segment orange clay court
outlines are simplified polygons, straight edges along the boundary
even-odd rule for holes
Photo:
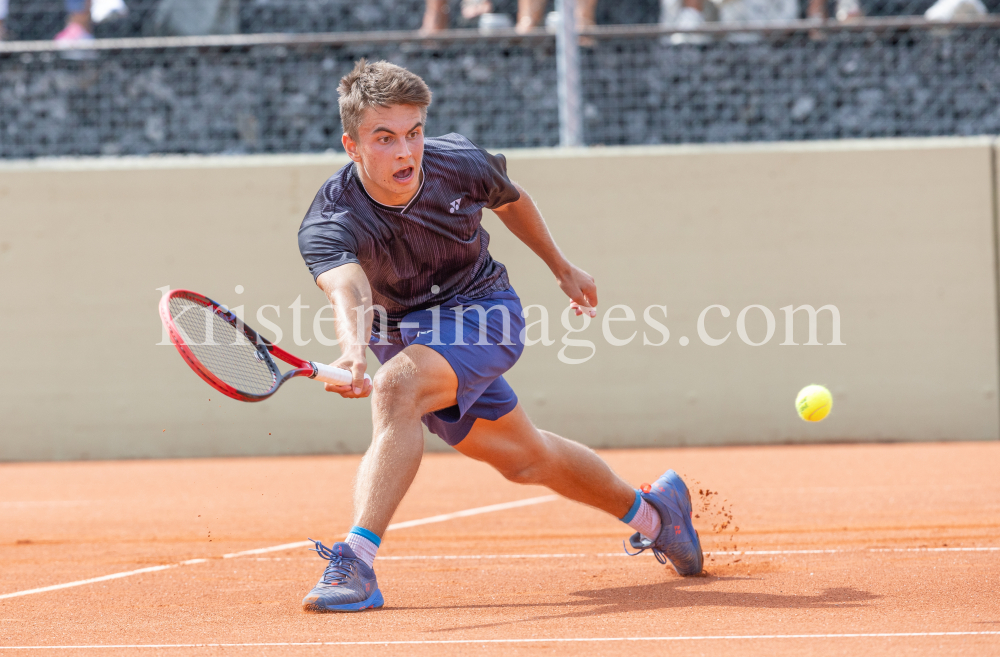
[[[349,490],[359,456],[21,464],[0,464],[0,653],[80,655],[461,655],[610,654],[747,655],[1000,655],[1000,443],[785,446],[603,451],[602,456],[635,486],[673,466],[690,483],[706,558],[704,577],[682,578],[648,554],[627,558],[621,544],[631,530],[613,518],[537,489],[510,484],[489,467],[457,455],[428,453],[374,564],[387,602],[383,610],[358,614],[308,614],[299,605],[326,563],[300,544],[309,536],[331,542],[350,527]]]

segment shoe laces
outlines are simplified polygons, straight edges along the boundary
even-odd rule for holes
[[[653,542],[643,538],[640,538],[641,543],[637,547],[634,543],[633,546],[637,548],[637,552],[631,553],[623,540],[624,551],[630,556],[636,556],[642,553],[648,549],[652,551],[654,556],[660,564],[666,565],[668,561],[665,553],[655,546]]]
[[[309,538],[314,543],[315,547],[309,549],[317,553],[323,558],[329,561],[321,579],[322,584],[335,585],[343,583],[351,575],[351,567],[349,563],[345,562],[343,556],[335,553],[331,549],[324,545],[319,541]]]

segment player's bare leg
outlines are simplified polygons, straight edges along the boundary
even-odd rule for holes
[[[426,34],[448,29],[450,21],[449,6],[447,0],[426,0],[426,6],[421,28],[421,32]]]
[[[359,467],[355,482],[354,503],[355,524],[345,541],[327,547],[316,541],[316,551],[329,562],[320,581],[303,600],[304,609],[312,611],[353,611],[381,607],[384,603],[372,566],[379,545],[393,514],[410,486],[421,462],[423,447],[422,416],[430,411],[455,405],[458,380],[446,359],[427,347],[415,345],[405,349],[385,363],[377,372],[373,382],[372,402],[374,430],[372,442]]]
[[[376,373],[372,395],[373,439],[359,467],[356,477],[354,496],[355,524],[382,536],[396,509],[412,482],[421,462],[424,442],[421,418],[425,413],[455,405],[458,385],[457,377],[445,358],[429,347],[413,344],[389,360]]]
[[[422,415],[456,404],[458,379],[447,360],[431,348],[413,344],[387,361],[375,376],[372,398],[374,432],[372,442],[359,467],[355,484],[355,524],[345,541],[328,548],[317,542],[317,551],[330,562],[320,581],[302,602],[306,610],[359,610],[384,605],[372,566],[378,547],[392,517],[418,471],[423,451]],[[463,454],[490,464],[512,482],[543,485],[563,496],[613,514],[637,530],[629,542],[639,551],[651,549],[664,563],[669,560],[680,575],[700,573],[703,553],[690,521],[690,499],[685,486],[671,469],[648,490],[640,494],[629,486],[597,454],[582,445],[534,427],[519,404],[512,411],[495,421],[477,420],[469,434],[455,447]]]
[[[429,347],[412,345],[388,361],[376,374],[373,396],[373,441],[358,470],[355,488],[355,523],[381,536],[416,474],[423,453],[423,435],[420,420],[425,413],[455,404],[458,380],[447,360]],[[467,456],[490,464],[511,481],[543,485],[564,496],[621,517],[627,514],[635,499],[635,491],[589,448],[555,434],[535,428],[519,404],[515,409],[496,421],[477,420],[469,435],[456,446],[457,450]]]
[[[373,441],[358,470],[355,487],[355,524],[381,537],[417,472],[423,454],[423,435],[420,420],[425,413],[455,405],[458,380],[448,361],[433,349],[420,345],[411,345],[387,362],[375,376],[373,397]],[[461,454],[490,464],[512,482],[542,485],[565,497],[605,511],[619,518],[627,518],[637,503],[636,491],[620,477],[594,452],[583,445],[535,427],[519,403],[514,410],[495,421],[477,420],[469,434],[455,447]]]
[[[517,483],[542,485],[565,497],[605,511],[619,518],[627,514],[635,499],[635,490],[613,471],[595,452],[581,444],[547,431],[536,429],[519,403],[514,410],[495,421],[477,420],[468,436],[455,446],[459,452],[474,459],[488,463],[509,480]]]
[[[544,22],[546,4],[545,0],[518,0],[518,8],[516,26],[516,30],[520,33],[524,33],[543,26]]]
[[[493,422],[477,420],[468,436],[455,446],[457,450],[468,456],[491,464],[509,480],[522,483],[543,485],[568,498],[607,511],[638,531],[628,540],[637,553],[650,548],[662,563],[669,562],[680,575],[695,575],[702,571],[703,557],[697,533],[692,526],[690,496],[685,484],[673,470],[668,470],[651,486],[640,493],[627,485],[597,454],[580,444],[534,427],[519,404],[513,411]]]

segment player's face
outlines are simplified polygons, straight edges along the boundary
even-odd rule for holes
[[[366,110],[357,141],[344,133],[343,144],[348,154],[358,165],[358,169],[366,189],[375,200],[386,205],[405,205],[419,190],[421,176],[420,169],[423,151],[423,121],[420,108],[409,105],[396,106],[371,108]]]

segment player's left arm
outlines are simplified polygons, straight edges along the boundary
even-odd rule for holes
[[[596,317],[597,295],[596,284],[593,277],[569,261],[556,244],[537,206],[525,190],[516,183],[512,183],[520,195],[520,199],[492,209],[510,231],[546,263],[555,276],[560,287],[571,300],[571,305],[578,316],[586,312],[592,317]]]

